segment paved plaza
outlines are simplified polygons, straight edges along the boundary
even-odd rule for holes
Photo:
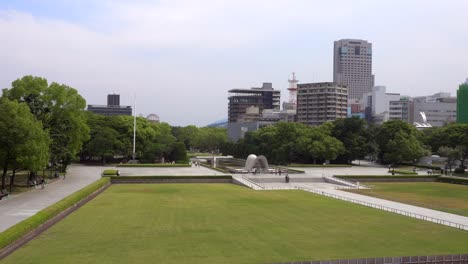
[[[155,176],[159,175],[163,176],[190,175],[223,175],[223,173],[201,166],[193,166],[191,167],[118,167],[119,172],[121,176]]]

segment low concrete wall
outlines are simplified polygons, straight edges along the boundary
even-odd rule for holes
[[[342,177],[338,177],[336,178],[341,178],[349,181],[358,182],[434,182],[438,179],[434,178],[427,178],[423,177],[419,178],[400,178],[392,177],[372,178],[352,178]]]
[[[339,264],[468,264],[468,254],[455,254],[453,255],[447,255],[425,256],[416,256],[394,257],[367,258],[355,259],[330,260],[320,261],[302,261],[288,262],[276,263],[279,264]]]
[[[15,251],[42,233],[55,224],[60,221],[73,212],[94,198],[108,188],[111,184],[110,182],[105,185],[88,196],[60,213],[54,217],[50,219],[35,229],[9,245],[1,249],[0,250],[0,260],[1,260]]]
[[[111,183],[114,184],[134,184],[157,183],[189,183],[232,183],[232,179],[208,179],[204,178],[200,179],[186,179],[182,178],[178,179],[177,178],[167,179],[159,179],[151,178],[145,179],[139,178],[131,179],[130,177],[124,178],[118,178],[114,177],[116,178],[111,178]]]
[[[246,178],[254,182],[259,183],[284,183],[285,181],[285,175],[280,175],[282,176],[264,178],[266,177],[257,177],[253,176],[247,177]],[[321,178],[295,178],[290,176],[290,178],[289,182],[292,183],[322,183],[325,181]]]

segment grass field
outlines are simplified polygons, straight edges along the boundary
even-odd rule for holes
[[[468,186],[464,185],[430,182],[419,182],[415,183],[365,183],[373,188],[369,190],[352,191],[354,192],[376,197],[419,206],[451,213],[468,216]]]
[[[99,196],[22,248],[3,260],[3,264],[42,263],[266,263],[285,261],[314,260],[379,256],[424,255],[455,253],[466,253],[468,243],[468,232],[373,209],[300,191],[256,191],[230,184],[165,184],[135,185],[114,185]]]

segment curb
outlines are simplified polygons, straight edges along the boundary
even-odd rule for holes
[[[0,250],[0,260],[1,260],[9,255],[36,237],[61,220],[94,198],[108,188],[111,184],[109,181],[108,183],[92,193],[85,198],[61,212],[38,227]]]

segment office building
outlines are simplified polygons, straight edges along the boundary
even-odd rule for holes
[[[297,122],[315,126],[319,125],[328,121],[332,121],[339,118],[347,118],[347,111],[348,91],[345,85],[331,82],[323,82],[321,83],[314,83],[298,84],[297,105]]]
[[[468,78],[467,78],[464,84],[461,84],[457,92],[457,120],[456,118],[457,123],[461,123],[468,124]]]
[[[120,95],[116,94],[109,94],[107,98],[107,105],[88,105],[87,110],[88,111],[98,114],[109,116],[127,115],[131,116],[132,114],[132,107],[130,106],[124,106],[120,105]]]
[[[457,115],[457,100],[455,97],[451,97],[450,93],[436,93],[436,94],[428,96],[413,97],[414,107],[413,115],[414,117],[414,122],[419,123],[424,123],[423,115],[426,118],[426,123],[433,127],[441,127],[456,121]]]
[[[395,100],[389,101],[389,111],[388,120],[401,120],[406,122],[410,124],[413,124],[414,120],[413,115],[414,108],[414,104],[412,100],[411,102],[409,97],[400,97],[400,99],[399,100]]]
[[[229,90],[229,94],[228,101],[229,99],[228,110],[228,122],[232,123],[240,121],[240,119],[246,112],[247,108],[252,107],[257,107],[260,115],[264,109],[280,109],[280,90],[274,90],[271,83],[263,83],[262,87],[257,88],[245,89],[235,89]]]
[[[348,99],[356,99],[360,100],[364,94],[372,92],[372,87],[374,87],[374,76],[372,73],[372,44],[364,40],[350,39],[343,39],[334,42],[334,60],[333,81],[336,83],[345,85],[348,90]]]

